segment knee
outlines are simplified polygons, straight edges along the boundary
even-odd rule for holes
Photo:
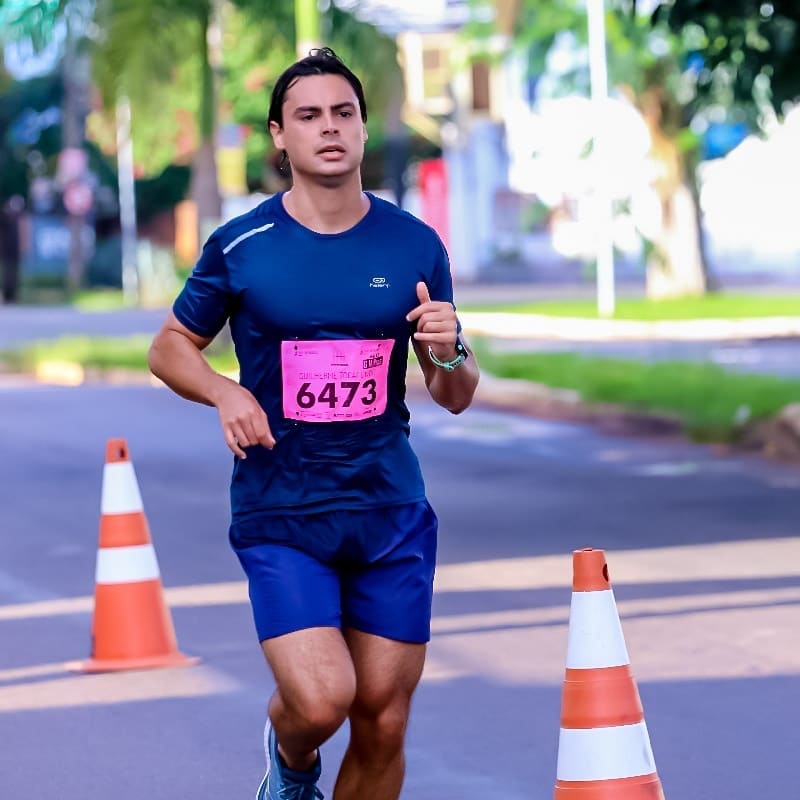
[[[355,703],[350,715],[351,729],[351,738],[355,746],[364,753],[368,753],[373,759],[382,757],[389,760],[402,750],[407,726],[409,710],[408,704],[404,702],[396,702],[379,709],[370,709]]]
[[[291,698],[284,697],[284,701],[288,705],[296,719],[301,722],[301,726],[307,730],[329,735],[340,727],[348,716],[355,696],[355,684],[346,680],[336,680],[322,686],[315,687]]]

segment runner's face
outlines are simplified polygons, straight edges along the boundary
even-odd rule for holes
[[[285,95],[283,107],[283,128],[273,121],[269,124],[276,148],[287,151],[293,173],[332,179],[348,176],[360,169],[367,133],[361,118],[356,94],[346,79],[338,75],[325,74],[300,77],[290,86]]]

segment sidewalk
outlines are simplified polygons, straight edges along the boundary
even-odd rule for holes
[[[720,319],[657,321],[609,320],[546,316],[528,313],[524,314],[464,311],[458,313],[463,327],[467,333],[499,338],[560,340],[577,342],[642,341],[652,340],[665,341],[721,341],[800,337],[800,316],[741,319],[730,320]]]

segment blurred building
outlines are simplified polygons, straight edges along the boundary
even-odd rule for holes
[[[415,189],[410,190],[404,205],[434,226],[448,245],[455,277],[468,281],[477,279],[482,269],[497,258],[499,228],[508,222],[508,212],[498,221],[497,202],[508,193],[508,160],[503,121],[505,98],[508,88],[504,81],[504,66],[484,60],[474,62],[468,39],[461,33],[475,11],[466,0],[363,0],[352,7],[358,16],[396,37],[405,81],[405,101],[401,118],[408,127],[442,147],[442,162],[421,163]]]

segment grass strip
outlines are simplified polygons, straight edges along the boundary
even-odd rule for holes
[[[774,376],[734,373],[713,364],[675,361],[650,363],[632,360],[587,357],[571,353],[492,353],[478,345],[477,354],[482,368],[495,376],[533,381],[550,387],[576,390],[586,402],[617,404],[634,411],[664,413],[679,419],[688,435],[699,441],[732,441],[746,421],[771,418],[788,404],[800,401],[800,380],[786,380]]]
[[[641,321],[663,321],[705,319],[731,319],[785,317],[800,317],[800,293],[775,296],[720,294],[655,301],[644,299],[621,298],[617,302],[613,319]],[[596,302],[592,300],[573,300],[479,305],[469,304],[459,305],[459,310],[470,311],[537,314],[560,317],[598,318]]]
[[[47,361],[60,361],[76,363],[87,369],[127,369],[147,372],[147,352],[152,340],[152,336],[142,335],[137,336],[100,338],[84,336],[64,337],[50,341],[35,342],[19,348],[0,351],[0,361],[11,371],[34,372],[37,365]],[[224,372],[236,370],[238,366],[233,350],[228,347],[216,347],[212,344],[206,351],[206,356],[214,369]]]

